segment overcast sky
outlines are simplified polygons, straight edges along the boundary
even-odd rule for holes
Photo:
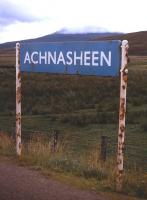
[[[13,41],[18,41],[24,39],[33,38],[42,36],[58,31],[62,29],[67,29],[71,32],[94,32],[99,31],[122,32],[126,33],[129,32],[133,32],[147,30],[147,0],[0,0],[0,43],[4,42]]]

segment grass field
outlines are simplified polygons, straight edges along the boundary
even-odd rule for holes
[[[114,178],[113,173],[108,179],[106,171],[113,172],[115,167],[116,159],[118,124],[119,87],[119,78],[105,78],[55,75],[43,74],[30,74],[24,73],[22,76],[22,139],[24,146],[31,136],[40,134],[47,135],[49,141],[54,130],[58,130],[59,134],[59,142],[63,147],[59,157],[51,158],[50,162],[45,164],[45,166],[75,175],[81,176],[85,178],[89,178],[101,183],[97,189],[110,190],[114,190],[114,186],[110,187],[111,178]],[[124,192],[130,194],[142,197],[147,197],[147,189],[145,185],[147,181],[147,91],[147,58],[142,56],[131,56],[130,58],[127,97],[127,113],[126,126],[125,149],[125,169],[127,175],[125,179],[127,183]],[[0,129],[10,135],[14,136],[15,130],[15,73],[13,52],[7,55],[7,61],[4,57],[4,54],[0,53]],[[107,150],[107,161],[103,172],[102,167],[98,164],[101,138],[103,135],[108,136],[109,140]],[[37,165],[41,165],[42,160],[39,162],[34,153],[30,154],[29,158],[25,157],[26,161],[33,158],[33,162]],[[27,154],[32,147],[36,153],[35,148],[39,149],[38,143],[27,147]],[[42,149],[39,156],[39,150],[37,156],[43,158]],[[51,153],[47,154],[45,158],[49,157]],[[111,162],[111,168],[107,167]],[[51,151],[47,147],[46,151]],[[26,155],[25,149],[24,154]]]

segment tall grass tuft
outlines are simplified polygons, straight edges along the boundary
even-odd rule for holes
[[[52,152],[52,142],[49,136],[39,133],[36,134],[34,134],[29,141],[24,145],[24,152],[23,159],[31,164],[34,164],[41,167],[50,168],[51,166],[51,161],[58,158],[62,156],[64,149],[65,143],[64,141],[60,141],[57,145],[55,152]]]
[[[15,153],[15,144],[14,140],[10,137],[9,137],[7,133],[1,132],[0,133],[0,154],[6,156],[10,155],[14,155]]]
[[[141,168],[139,169],[132,169],[126,170],[124,181],[124,186],[123,191],[124,193],[133,195],[139,197],[143,198],[147,198],[147,173],[143,173]]]

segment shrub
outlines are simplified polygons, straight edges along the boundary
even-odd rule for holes
[[[145,120],[143,120],[140,125],[142,130],[145,131],[147,131],[147,121]]]
[[[76,113],[72,113],[74,114],[70,114],[62,115],[62,117],[60,119],[61,122],[65,123],[69,123],[69,124],[81,127],[85,126],[91,123],[91,124],[93,123],[97,123],[97,117],[95,113],[90,114]]]
[[[105,111],[103,112],[97,112],[97,119],[98,123],[103,124],[107,124],[116,123],[118,120],[118,113],[116,112],[109,112]]]

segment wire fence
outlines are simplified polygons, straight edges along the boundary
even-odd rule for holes
[[[130,166],[131,165],[138,166],[142,167],[146,172],[147,170],[147,137],[143,144],[138,141],[137,145],[131,143],[130,141],[126,142],[124,151],[125,161],[126,165]],[[54,150],[56,147],[57,140],[63,140],[66,136],[64,129],[56,128],[58,129],[52,128],[44,128],[43,130],[39,128],[22,128],[22,143],[26,143],[36,136],[39,136],[44,137],[45,135],[46,140],[51,141],[52,141],[52,145]],[[76,153],[76,151],[79,151],[78,145],[80,145],[82,150],[82,144],[84,147],[84,149],[88,148],[89,143],[90,144],[92,148],[92,143],[96,144],[97,142],[97,149],[101,150],[102,140],[103,135],[99,135],[99,137],[95,137],[88,139],[86,145],[82,139],[80,135],[79,138],[77,134],[74,135],[74,130],[70,137],[68,137],[68,141],[66,141],[70,143],[70,148],[67,150],[72,151],[74,151],[71,153]],[[105,142],[104,147],[104,155],[105,159],[109,158],[111,156],[116,156],[117,152],[117,137],[113,137],[105,136],[107,141]],[[5,119],[1,120],[0,125],[0,132],[3,132],[9,134],[15,141],[15,123],[14,119],[9,120],[9,122],[6,117]]]

